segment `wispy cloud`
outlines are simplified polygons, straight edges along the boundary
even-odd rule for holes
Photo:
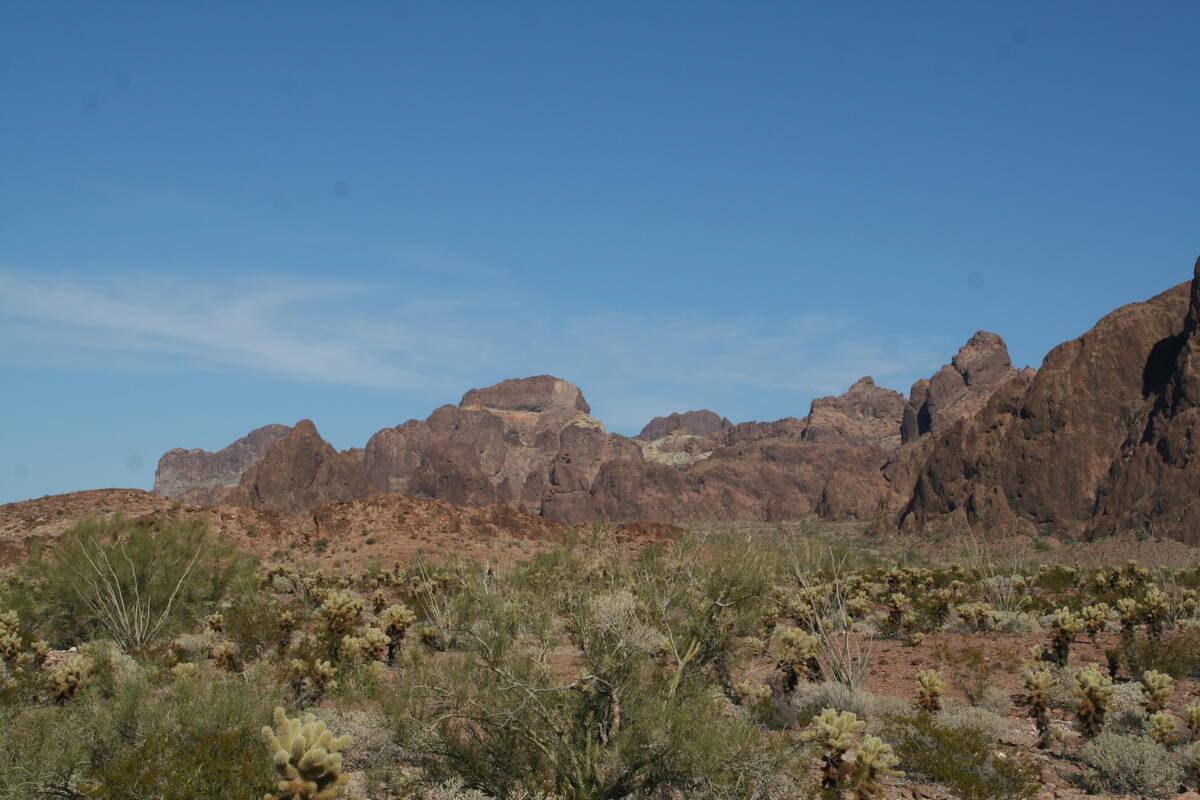
[[[218,368],[250,369],[281,377],[359,386],[437,389],[451,399],[464,389],[494,379],[549,371],[579,382],[592,399],[604,395],[606,420],[618,427],[640,425],[651,413],[664,413],[718,393],[772,391],[804,396],[840,392],[860,376],[870,373],[883,380],[925,372],[946,358],[947,343],[887,338],[850,314],[797,314],[782,319],[741,313],[718,319],[684,311],[596,311],[565,308],[506,289],[459,294],[449,289],[413,294],[399,288],[264,276],[217,285],[157,277],[117,282],[86,277],[48,279],[19,271],[0,271],[0,361],[40,348],[59,365],[75,355],[79,366],[138,365],[150,370],[165,360]]]

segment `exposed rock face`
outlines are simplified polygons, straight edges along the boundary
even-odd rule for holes
[[[337,453],[307,420],[288,430],[241,473],[237,485],[206,489],[206,499],[296,515],[324,503],[381,493],[425,496],[471,507],[500,504],[570,523],[597,520],[667,522],[688,519],[791,519],[810,514],[860,518],[901,507],[916,478],[915,457],[898,453],[906,401],[899,393],[876,386],[870,376],[859,380],[844,395],[814,399],[808,417],[734,424],[706,409],[652,419],[634,440],[606,432],[575,385],[544,374],[466,392],[458,406],[442,406],[426,418],[376,432],[364,449]],[[957,381],[986,387],[995,372],[989,340],[971,341],[956,358]],[[904,496],[896,492],[895,476],[901,476]],[[188,485],[182,473],[175,485]]]
[[[638,446],[624,437],[608,434],[601,423],[588,415],[589,406],[575,385],[549,376],[506,381],[490,388],[468,391],[458,407],[445,406],[435,411],[426,421],[411,421],[373,435],[364,452],[364,468],[375,491],[426,495],[465,505],[482,505],[504,501],[522,509],[572,520],[579,516],[578,505],[602,463],[615,458],[642,459]]]
[[[704,437],[732,427],[730,421],[709,410],[690,411],[683,413],[673,413],[665,417],[656,417],[649,422],[635,438],[641,441],[650,441],[663,438],[673,434],[681,434]]]
[[[178,448],[166,452],[159,460],[154,487],[155,493],[172,498],[185,498],[197,502],[206,502],[212,499],[214,490],[236,487],[245,471],[262,459],[273,445],[287,436],[292,430],[289,426],[274,424],[258,428],[219,451],[209,452],[202,449],[187,450]]]
[[[1005,342],[999,335],[979,330],[957,353],[950,364],[944,365],[931,379],[922,379],[913,384],[907,406],[904,410],[901,432],[903,442],[911,442],[923,435],[942,432],[958,420],[977,413],[999,385],[1014,374]]]
[[[319,435],[314,424],[308,420],[301,420],[286,437],[272,445],[262,460],[243,474],[238,487],[223,495],[222,500],[257,510],[270,510],[293,515],[308,511],[324,503],[362,498],[371,493],[371,488],[356,452],[339,453]]]
[[[511,379],[483,389],[472,389],[465,394],[460,403],[461,409],[487,409],[541,413],[558,413],[570,416],[590,413],[590,408],[577,386],[566,381],[547,375],[543,375],[520,379]]]
[[[1099,492],[1096,513],[1086,531],[1091,537],[1126,530],[1141,530],[1182,540],[1190,544],[1200,543],[1200,259],[1196,261],[1189,296],[1189,306],[1180,333],[1157,340],[1147,356],[1142,373],[1143,402],[1137,422],[1126,427],[1128,435]]]
[[[860,378],[846,393],[839,396],[819,398],[813,401],[802,437],[805,441],[834,444],[868,444],[886,447],[898,447],[900,443],[900,428],[906,406],[905,399],[900,393],[877,386],[871,376]]]
[[[1187,384],[1185,317],[1189,318],[1189,284],[1182,284],[1145,302],[1127,305],[1102,318],[1091,331],[1050,351],[1036,375],[1021,373],[1007,377],[976,415],[960,419],[932,442],[900,521],[905,528],[981,526],[989,529],[1027,531],[1044,524],[1067,534],[1080,534],[1091,522],[1103,484],[1110,484],[1105,515],[1108,520],[1131,520],[1140,513],[1167,522],[1166,510],[1149,511],[1167,498],[1148,499],[1141,512],[1132,510],[1132,493],[1151,490],[1151,476],[1192,475],[1189,454],[1171,448],[1186,438],[1190,392],[1175,388]],[[1119,461],[1145,464],[1122,482]],[[996,374],[1001,360],[994,358],[982,374]],[[1150,406],[1159,407],[1148,430],[1144,422]],[[1152,449],[1170,466],[1154,464]],[[1152,398],[1157,383],[1164,385],[1161,395]],[[1178,489],[1164,489],[1172,498]]]

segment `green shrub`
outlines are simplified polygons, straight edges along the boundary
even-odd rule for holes
[[[883,738],[891,744],[907,773],[920,775],[944,785],[964,800],[1017,800],[1032,797],[1039,787],[1040,770],[1026,754],[1011,748],[998,747],[989,732],[977,728],[947,724],[931,714],[918,714],[886,717],[883,722]]]
[[[227,541],[212,536],[203,521],[179,520],[153,524],[137,523],[119,516],[83,520],[65,533],[52,550],[34,552],[10,579],[4,596],[7,605],[18,610],[52,644],[65,647],[104,634],[129,653],[163,637],[170,637],[216,607],[231,589],[252,586],[254,564]]]
[[[110,697],[86,687],[79,698],[65,705],[10,711],[5,723],[6,747],[0,749],[0,796],[17,800],[52,797],[116,800],[145,797],[160,800],[194,800],[199,797],[261,797],[271,785],[270,762],[263,757],[260,728],[269,719],[275,691],[253,675],[248,681],[218,681],[198,675],[178,682],[170,690],[156,691],[141,677],[118,681]]]
[[[1176,630],[1169,635],[1163,635],[1158,638],[1140,635],[1126,637],[1118,655],[1119,663],[1131,676],[1136,678],[1151,670],[1166,674],[1177,679],[1200,676],[1200,629]]]
[[[1115,794],[1130,794],[1142,797],[1156,797],[1174,794],[1184,776],[1182,768],[1172,754],[1148,737],[1123,734],[1105,731],[1091,740],[1080,749],[1081,757],[1091,770],[1086,779],[1091,790]]]

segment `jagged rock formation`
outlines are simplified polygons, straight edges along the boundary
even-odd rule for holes
[[[673,413],[665,417],[656,417],[649,422],[635,438],[640,441],[652,441],[672,435],[708,436],[732,427],[730,421],[705,408],[704,410]]]
[[[706,409],[654,418],[634,440],[607,432],[595,418],[577,386],[545,374],[468,391],[457,406],[442,406],[426,418],[376,432],[363,449],[339,453],[321,438],[310,421],[264,429],[246,438],[264,451],[232,481],[229,467],[215,486],[202,459],[192,485],[177,451],[166,454],[159,474],[171,476],[162,487],[191,493],[189,497],[296,515],[327,503],[390,493],[431,497],[470,507],[503,503],[517,509],[564,521],[672,521],[694,519],[790,519],[812,514],[862,518],[901,508],[914,484],[932,435],[901,447],[903,420],[912,406],[899,394],[862,377],[843,395],[814,399],[807,417],[736,424]],[[980,332],[958,353],[953,364],[929,381],[931,416],[940,421],[965,412],[1004,374],[1013,373],[1002,339]],[[249,462],[248,446],[230,446]]]
[[[819,398],[812,402],[802,438],[806,441],[837,444],[867,444],[896,448],[901,442],[900,430],[906,407],[905,400],[900,393],[877,386],[869,375],[858,380],[844,395]]]
[[[258,510],[273,510],[288,514],[299,514],[326,503],[365,497],[372,491],[358,455],[353,451],[339,453],[320,436],[311,420],[300,420],[286,437],[275,443],[261,460],[242,475],[238,487],[220,495],[220,500]]]
[[[979,330],[957,353],[950,364],[944,365],[932,378],[919,380],[911,387],[909,401],[903,411],[901,438],[904,443],[915,441],[921,436],[944,431],[957,420],[976,414],[999,385],[1015,374],[1006,346],[1000,335]]]
[[[374,434],[364,450],[363,464],[371,486],[377,491],[431,496],[467,506],[506,502],[520,509],[565,518],[572,517],[603,461],[619,458],[641,460],[640,448],[627,438],[607,433],[602,423],[588,415],[589,408],[577,386],[550,376],[506,381],[496,386],[467,392],[458,406],[442,406],[425,421],[414,420]]]
[[[1142,374],[1144,400],[1138,420],[1127,427],[1128,435],[1099,490],[1096,512],[1086,531],[1090,537],[1126,530],[1138,530],[1179,539],[1191,544],[1200,543],[1200,354],[1200,259],[1196,260],[1187,313],[1179,334],[1161,339],[1150,349]]]
[[[258,428],[219,451],[209,452],[202,449],[174,449],[167,452],[160,458],[155,478],[154,491],[160,495],[200,502],[210,501],[218,489],[237,487],[243,473],[262,459],[273,445],[287,436],[292,430],[289,426],[274,424]]]
[[[960,419],[928,445],[927,457],[916,473],[913,490],[898,521],[906,529],[946,528],[1030,531],[1043,525],[1068,534],[1081,534],[1092,522],[1103,485],[1108,485],[1103,514],[1107,520],[1130,520],[1133,493],[1154,493],[1149,475],[1164,474],[1148,451],[1156,450],[1160,459],[1177,464],[1187,460],[1182,452],[1163,458],[1167,439],[1155,436],[1175,418],[1177,391],[1174,376],[1187,372],[1179,366],[1189,309],[1189,285],[1184,283],[1145,302],[1129,304],[1105,316],[1089,332],[1050,351],[1036,375],[1012,374],[997,388],[976,415]],[[1121,480],[1121,462],[1139,461],[1147,466],[1139,476]],[[1153,406],[1158,409],[1149,428],[1147,416]],[[1178,529],[1168,534],[1178,537],[1192,535]],[[1156,512],[1152,516],[1166,522],[1166,515]],[[1096,522],[1107,530],[1113,525]]]

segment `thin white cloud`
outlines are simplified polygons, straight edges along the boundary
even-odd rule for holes
[[[509,291],[494,289],[465,296],[448,290],[437,293],[262,276],[228,285],[202,285],[182,279],[149,278],[115,283],[93,278],[42,278],[26,272],[0,271],[0,363],[39,349],[56,365],[77,357],[81,366],[117,365],[129,370],[143,357],[146,369],[181,361],[219,368],[251,369],[290,378],[346,385],[432,389],[451,399],[467,388],[495,379],[547,372],[578,382],[590,397],[611,399],[603,414],[614,427],[638,427],[650,416],[695,406],[705,397],[729,397],[732,391],[771,391],[806,396],[841,392],[862,375],[873,374],[884,385],[896,385],[895,377],[926,373],[946,359],[948,343],[881,338],[852,315],[797,314],[781,319],[738,313],[719,319],[678,311],[581,313]],[[790,414],[806,413],[799,400]]]

